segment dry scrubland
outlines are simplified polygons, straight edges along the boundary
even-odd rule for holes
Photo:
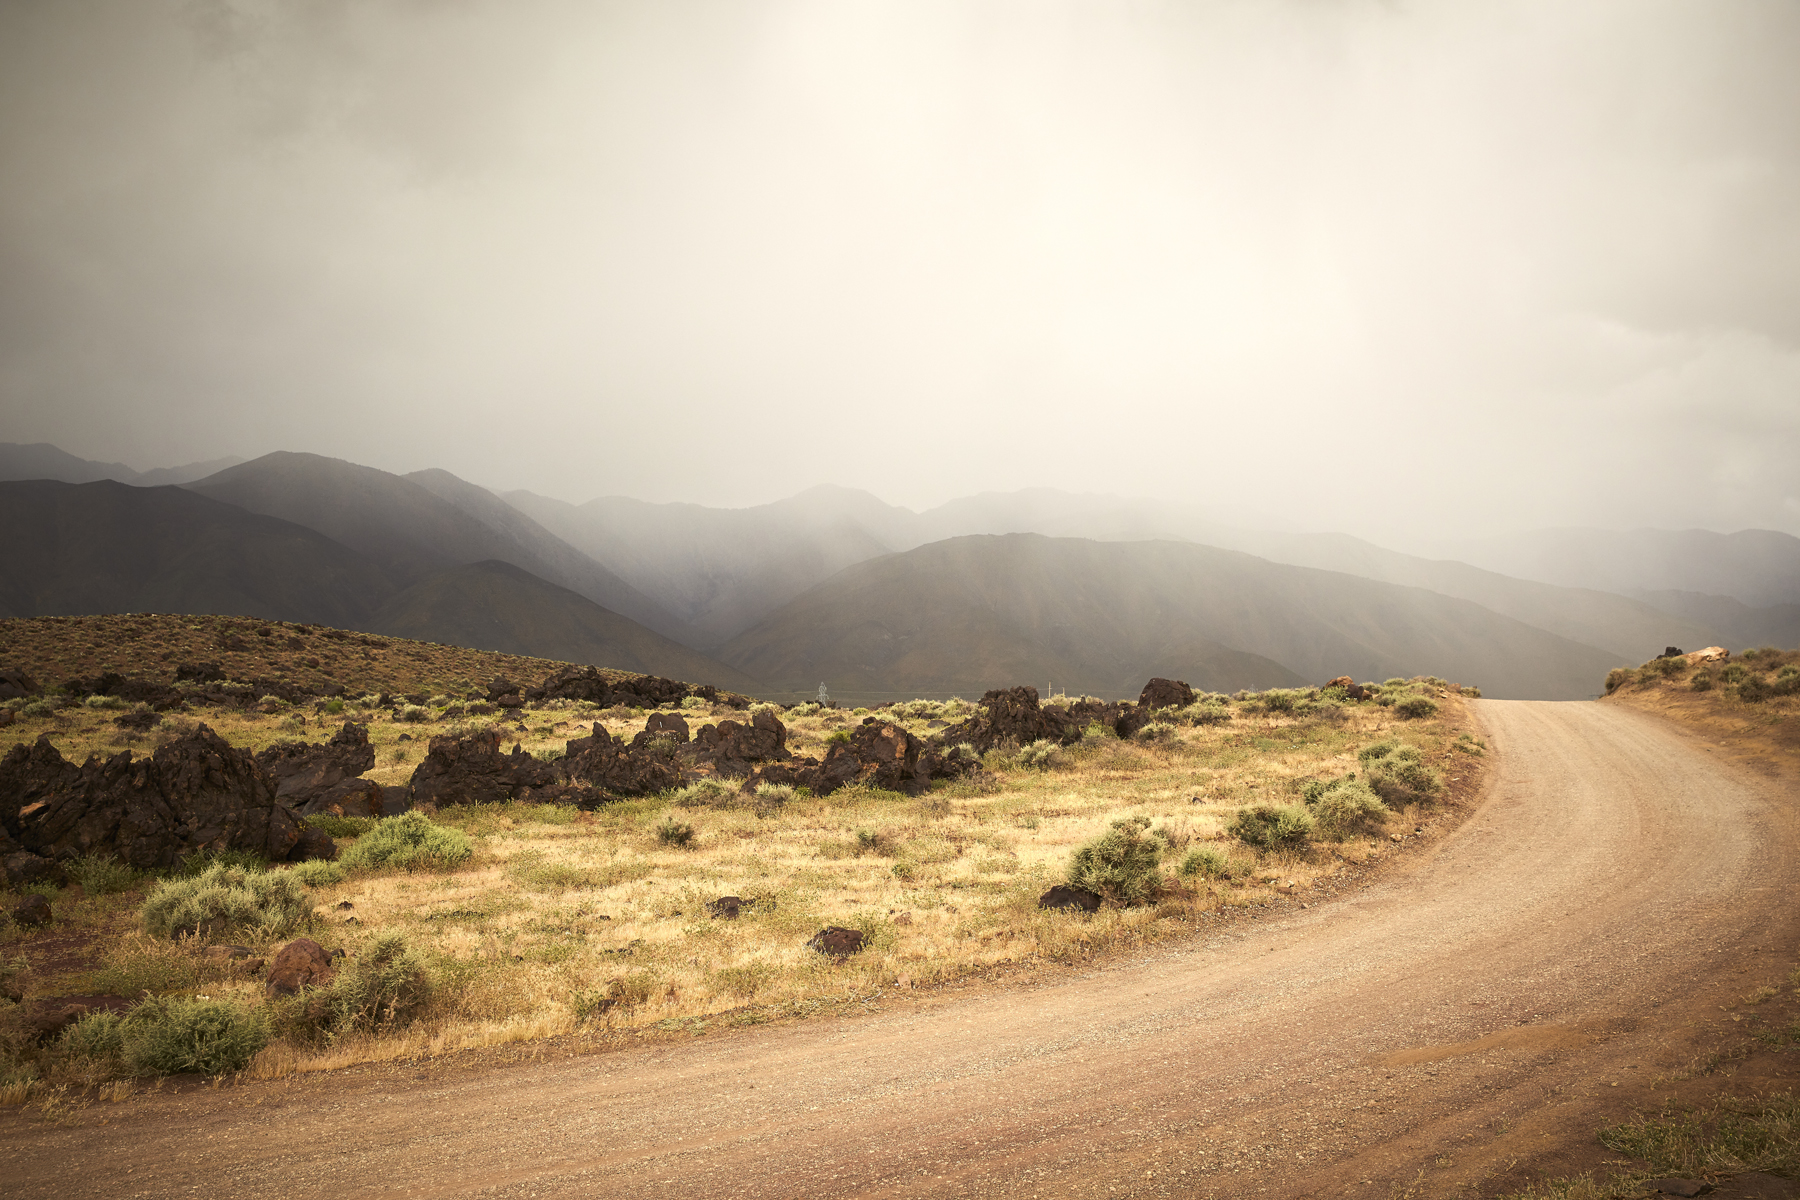
[[[272,871],[307,878],[305,932],[352,964],[374,962],[377,941],[398,932],[429,991],[325,1028],[296,1001],[264,1002],[262,979],[199,941],[158,939],[139,930],[138,908],[156,883],[119,870],[91,875],[88,888],[45,889],[59,920],[48,932],[0,932],[0,954],[25,997],[83,993],[193,997],[234,1004],[268,1022],[275,1038],[248,1067],[258,1077],[570,1034],[596,1043],[623,1036],[690,1036],[724,1024],[752,1024],[854,1003],[887,988],[924,988],[1009,965],[1076,960],[1189,932],[1259,905],[1302,903],[1341,869],[1393,853],[1425,816],[1410,804],[1334,841],[1321,832],[1283,848],[1256,849],[1226,831],[1240,811],[1263,804],[1302,812],[1305,785],[1361,771],[1357,752],[1388,739],[1412,746],[1444,784],[1436,805],[1471,794],[1485,752],[1457,687],[1426,679],[1386,688],[1390,703],[1337,703],[1313,690],[1222,698],[1151,726],[1147,740],[1122,741],[1096,726],[1078,746],[993,751],[978,776],[913,797],[852,787],[826,797],[732,796],[699,788],[582,811],[549,805],[450,807],[429,815],[469,838],[466,861],[408,871],[315,864]],[[0,728],[0,748],[47,733],[68,758],[150,748],[186,720],[203,720],[234,744],[255,748],[301,733],[317,741],[348,716],[369,720],[382,783],[403,783],[433,734],[470,725],[460,719],[402,720],[351,701],[341,712],[210,710],[173,718],[147,737],[117,730],[108,711],[73,706]],[[1159,891],[1144,904],[1109,904],[1093,914],[1037,909],[1037,896],[1066,877],[1074,851],[1132,818],[1154,858]],[[128,1074],[115,1056],[72,1048],[67,1039],[45,1051],[13,1044],[8,1093],[13,1101]],[[644,727],[646,712],[553,700],[503,727],[530,752],[552,756],[594,720],[627,735]],[[783,714],[795,752],[822,755],[829,739],[864,713],[803,706]],[[868,946],[840,963],[805,948],[810,935],[833,923],[863,931]],[[923,737],[971,707],[918,702],[881,711]],[[293,935],[240,930],[222,938],[265,958]],[[317,817],[349,856],[372,822]],[[735,921],[710,916],[708,903],[729,894],[749,902]],[[692,723],[740,714],[688,701],[681,714]],[[1418,699],[1407,718],[1390,701]]]

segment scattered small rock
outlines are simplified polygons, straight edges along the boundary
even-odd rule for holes
[[[1041,895],[1037,903],[1040,909],[1076,909],[1090,913],[1097,911],[1101,907],[1102,899],[1099,895],[1088,890],[1067,885],[1056,885]]]
[[[722,896],[708,904],[707,908],[712,917],[733,920],[739,916],[744,904],[740,897],[734,896]]]
[[[50,904],[43,896],[34,894],[27,896],[16,905],[12,913],[12,920],[21,927],[40,927],[50,923],[53,915]]]
[[[337,908],[341,910],[350,910],[355,907],[352,901],[345,899],[338,903]]]
[[[333,974],[332,959],[342,951],[327,954],[317,942],[308,938],[297,938],[281,949],[270,968],[266,988],[268,995],[291,995],[308,986],[317,986],[329,981]]]
[[[839,926],[828,926],[817,933],[806,944],[809,949],[840,960],[860,951],[864,947],[865,937],[860,931]]]

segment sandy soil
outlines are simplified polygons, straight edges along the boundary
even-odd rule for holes
[[[1662,1076],[1689,1063],[1755,964],[1790,964],[1800,943],[1795,810],[1787,788],[1722,762],[1657,717],[1601,704],[1481,701],[1477,709],[1497,758],[1484,799],[1458,828],[1370,888],[1329,903],[1229,925],[1128,962],[948,995],[891,999],[863,1015],[476,1071],[419,1066],[142,1097],[58,1124],[14,1114],[0,1120],[0,1178],[11,1197],[165,1195],[785,1197],[868,1196],[1376,1196],[1486,1193],[1528,1168],[1580,1163],[1601,1121],[1668,1096]]]

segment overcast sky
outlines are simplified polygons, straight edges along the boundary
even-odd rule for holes
[[[1406,3],[719,2],[0,0],[0,437],[141,467],[297,448],[400,471],[439,465],[474,481],[581,500],[601,494],[746,505],[835,481],[917,508],[976,491],[1040,485],[1197,501],[1232,519],[1406,539],[1549,524],[1800,528],[1800,7],[1776,2]]]

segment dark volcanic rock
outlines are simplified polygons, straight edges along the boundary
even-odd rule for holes
[[[787,728],[772,712],[765,710],[756,713],[748,724],[726,719],[715,725],[702,726],[695,738],[692,759],[696,764],[710,764],[718,775],[738,779],[750,774],[757,763],[787,760],[791,756],[786,747]]]
[[[935,740],[946,745],[968,743],[978,752],[985,752],[1004,742],[1026,745],[1039,740],[1049,740],[1066,746],[1079,741],[1087,724],[1073,709],[1060,706],[1041,707],[1035,686],[1026,685],[1007,689],[996,689],[983,694],[977,714],[963,722],[945,729]]]
[[[410,807],[408,789],[403,786],[384,787],[371,779],[357,778],[344,781],[316,795],[298,810],[304,817],[319,813],[350,817],[392,817],[408,811]]]
[[[374,765],[375,755],[365,724],[348,721],[326,742],[317,744],[295,741],[279,742],[258,753],[256,759],[275,781],[277,796],[305,812],[323,811],[316,802],[347,781],[354,780]],[[383,815],[378,812],[357,815]]]
[[[591,736],[566,742],[564,757],[553,764],[558,781],[588,785],[616,795],[641,795],[679,786],[682,778],[679,763],[670,752],[672,745],[665,739],[638,745],[628,745],[611,735],[597,722]]]
[[[283,947],[269,967],[265,988],[268,996],[291,995],[305,987],[318,986],[330,981],[334,973],[331,958],[316,941],[306,938],[298,938]]]
[[[645,729],[635,736],[632,741],[633,746],[642,745],[655,738],[661,737],[671,739],[678,744],[687,744],[691,739],[690,728],[686,720],[677,713],[654,712],[647,719]]]
[[[414,771],[410,781],[411,803],[437,805],[498,803],[517,798],[523,790],[557,783],[558,777],[551,764],[543,762],[515,747],[511,755],[500,752],[501,734],[495,730],[486,730],[459,737],[444,735],[432,737],[426,757]]]
[[[0,700],[20,698],[38,693],[40,689],[36,680],[22,671],[12,668],[0,667]]]
[[[1192,688],[1183,681],[1153,678],[1143,687],[1137,704],[1142,709],[1181,708],[1193,704],[1197,696]]]
[[[590,702],[601,705],[609,704],[610,685],[597,669],[591,666],[571,666],[549,676],[526,694],[533,701],[549,699],[564,699]]]
[[[23,898],[14,908],[11,915],[13,922],[23,927],[39,927],[49,924],[53,917],[51,906],[42,895],[31,894]]]
[[[1084,912],[1096,912],[1100,907],[1103,900],[1100,896],[1088,890],[1067,885],[1056,885],[1044,893],[1038,900],[1038,907],[1044,909],[1078,909]]]
[[[832,744],[822,764],[814,771],[811,786],[815,794],[824,795],[853,782],[914,795],[928,786],[930,775],[919,770],[924,744],[900,726],[869,717],[852,730],[849,740]]]
[[[15,888],[22,885],[41,881],[54,883],[60,886],[66,883],[66,872],[53,860],[24,850],[8,836],[0,831],[0,865],[3,869],[6,883]]]
[[[247,751],[233,748],[204,724],[157,749],[153,756],[135,760],[129,750],[103,760],[95,756],[79,767],[67,762],[44,735],[33,746],[15,746],[0,762],[0,823],[29,852],[60,860],[88,854],[110,854],[139,869],[170,866],[196,850],[243,850],[282,860],[299,838],[299,821],[290,807],[276,798],[273,782]]]
[[[291,862],[300,862],[312,860],[335,860],[339,854],[335,840],[318,828],[303,827],[295,844],[288,854],[287,860]]]
[[[741,898],[736,896],[722,896],[709,903],[706,908],[712,917],[731,920],[736,919],[745,906]]]
[[[125,997],[110,995],[82,995],[41,998],[28,1003],[23,1014],[25,1028],[29,1036],[41,1041],[54,1037],[69,1025],[92,1013],[104,1011],[122,1015],[133,1007],[133,1001]]]
[[[860,931],[839,926],[828,926],[817,933],[806,944],[809,949],[840,960],[858,952],[863,948],[865,937]]]
[[[1349,699],[1360,701],[1370,699],[1372,694],[1368,690],[1356,683],[1349,676],[1338,676],[1324,684],[1324,688],[1334,688],[1342,690]]]

